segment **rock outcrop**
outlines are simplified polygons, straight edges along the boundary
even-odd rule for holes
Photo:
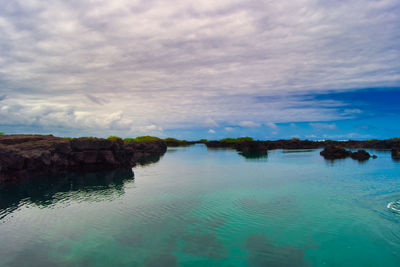
[[[351,152],[343,148],[334,146],[327,146],[324,150],[320,152],[320,155],[324,157],[326,159],[332,160],[335,159],[341,159],[349,157],[351,154]]]
[[[121,140],[111,140],[96,138],[61,138],[50,135],[0,135],[0,181],[17,179],[40,174],[52,174],[64,171],[110,170],[121,168],[130,168],[134,166],[137,159],[149,156],[162,155],[166,150],[166,145],[162,142],[136,143],[125,143]]]
[[[400,148],[393,148],[391,152],[391,155],[394,160],[400,160]]]
[[[280,149],[312,149],[327,148],[320,154],[327,159],[337,159],[349,157],[361,161],[369,159],[371,157],[375,159],[378,156],[372,155],[372,156],[364,150],[360,150],[353,153],[344,148],[352,149],[392,149],[392,155],[393,159],[400,158],[399,152],[400,150],[400,140],[396,138],[385,140],[352,141],[354,140],[344,141],[333,141],[329,140],[323,141],[302,140],[294,138],[289,140],[263,141],[245,141],[239,142],[234,140],[233,142],[225,141],[202,141],[209,148],[230,148],[235,149],[239,152],[264,153],[269,150]]]
[[[174,138],[165,138],[167,139],[163,139],[163,140],[169,148],[170,147],[177,147],[188,146],[196,144],[196,142],[194,141],[179,140]]]
[[[349,157],[351,157],[351,158],[359,161],[363,161],[368,160],[371,156],[369,153],[364,150],[359,150],[355,152],[352,152],[343,148],[334,146],[327,146],[324,150],[320,152],[320,155],[329,160],[342,159]],[[373,156],[374,159],[377,156]]]
[[[356,152],[352,152],[350,156],[353,159],[360,161],[364,161],[370,159],[370,157],[372,157],[369,153],[364,150],[359,150]],[[376,158],[376,157],[377,156],[373,157]]]
[[[400,140],[396,138],[393,139],[381,140],[355,141],[353,140],[345,141],[333,141],[329,140],[323,141],[317,141],[294,139],[285,140],[267,141],[255,141],[235,142],[207,141],[203,142],[207,147],[214,148],[233,148],[249,146],[254,146],[263,147],[268,150],[279,149],[311,149],[324,148],[330,146],[340,147],[344,148],[353,149],[391,149],[395,148],[400,150]]]

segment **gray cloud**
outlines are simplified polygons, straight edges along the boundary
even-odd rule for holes
[[[85,96],[91,101],[96,104],[101,105],[102,105],[109,102],[108,100],[100,98],[101,97],[97,97],[92,95],[86,94]]]
[[[398,85],[400,80],[399,18],[400,6],[396,0],[331,2],[310,0],[294,1],[185,1],[172,0],[167,3],[155,0],[145,1],[76,1],[0,0],[0,95],[7,95],[0,108],[2,123],[33,124],[49,127],[61,126],[132,134],[175,128],[208,127],[235,125],[248,121],[258,124],[298,121],[325,121],[344,118],[356,114],[349,109],[345,112],[338,112],[343,103],[335,101],[318,102],[296,97],[299,93],[362,87]],[[264,96],[261,102],[256,96]]]

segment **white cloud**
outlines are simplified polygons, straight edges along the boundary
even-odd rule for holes
[[[171,0],[168,5],[161,1],[98,0],[94,1],[28,0],[8,1],[0,0],[0,98],[2,103],[0,120],[3,125],[35,125],[51,129],[61,126],[94,133],[117,131],[131,135],[138,134],[143,130],[153,130],[151,125],[165,129],[206,127],[214,128],[226,125],[241,125],[245,127],[256,127],[267,118],[275,123],[305,121],[325,121],[342,119],[357,115],[362,111],[345,107],[338,101],[321,101],[305,100],[295,96],[300,92],[310,93],[336,89],[397,85],[400,80],[400,55],[398,48],[399,5],[397,0],[374,1],[329,2],[308,0],[296,1],[195,1]],[[276,101],[258,102],[254,99],[259,96],[273,96],[278,94],[284,97]]]
[[[224,127],[224,130],[230,132],[228,131],[232,131],[235,129],[231,127]]]
[[[216,133],[216,131],[212,129],[210,129],[209,128],[208,133],[212,134]]]

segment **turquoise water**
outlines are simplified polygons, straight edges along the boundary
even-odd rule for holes
[[[0,191],[0,266],[400,266],[400,213],[386,207],[389,203],[400,199],[400,163],[392,160],[388,151],[373,151],[379,158],[362,163],[349,159],[332,162],[326,161],[319,155],[319,150],[275,150],[259,158],[240,155],[232,150],[208,150],[203,144],[189,147],[169,149],[159,162],[134,168],[135,178],[127,171],[81,175],[77,174],[11,186],[3,186]]]

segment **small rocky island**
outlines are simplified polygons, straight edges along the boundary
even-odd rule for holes
[[[376,158],[375,154],[371,156],[369,153],[364,150],[359,150],[355,152],[350,151],[345,149],[341,147],[333,146],[327,146],[324,150],[320,152],[320,155],[329,160],[339,159],[343,159],[349,157],[356,160],[360,161],[364,161],[370,159],[372,156],[372,158]]]
[[[235,138],[237,139],[229,138],[216,141],[208,141],[202,142],[209,148],[231,148],[236,150],[240,153],[246,152],[249,153],[259,153],[264,154],[268,152],[268,150],[281,149],[317,149],[324,148],[320,155],[329,160],[340,159],[350,157],[356,160],[362,161],[367,160],[370,158],[376,158],[376,155],[371,155],[363,149],[377,149],[392,150],[392,159],[400,159],[400,140],[397,138],[382,140],[354,141],[356,140],[342,141],[330,141],[332,140],[321,141],[301,140],[296,138],[288,140],[264,141],[256,141],[249,137]],[[358,151],[354,152],[344,149],[358,149]]]
[[[132,168],[136,163],[143,163],[146,159],[153,160],[166,152],[167,147],[165,142],[158,140],[143,142],[125,141],[119,138],[111,138],[105,139],[89,137],[75,138],[62,138],[49,135],[0,135],[0,181],[20,179],[41,174],[47,175],[67,171],[77,171],[108,170],[128,168]]]

